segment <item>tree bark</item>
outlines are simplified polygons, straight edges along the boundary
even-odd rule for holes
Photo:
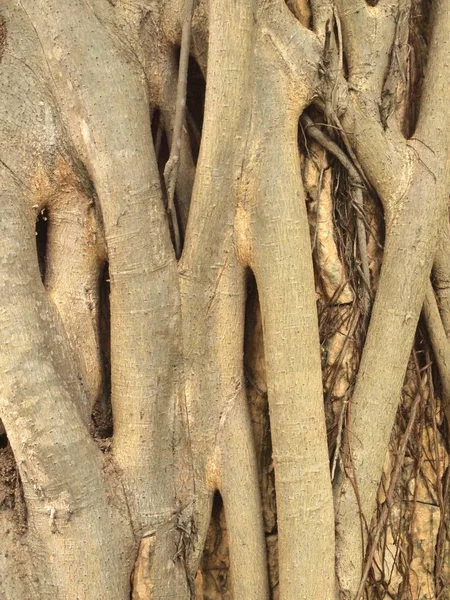
[[[300,1],[262,0],[181,2],[177,0],[7,0],[0,8],[0,193],[2,198],[0,259],[0,415],[6,433],[0,430],[0,529],[6,537],[4,554],[0,554],[0,594],[5,600],[190,598],[197,594],[215,494],[221,494],[226,519],[231,589],[234,598],[296,600],[354,599],[378,568],[375,540],[392,533],[387,517],[399,485],[408,499],[411,487],[398,474],[407,472],[417,420],[434,435],[436,462],[430,503],[444,523],[449,490],[439,411],[442,403],[448,426],[450,389],[448,220],[450,113],[446,106],[450,68],[450,0],[433,0],[429,47],[418,122],[404,126],[409,104],[401,94],[414,77],[405,70],[417,6],[401,0]],[[277,512],[268,528],[261,457],[255,451],[245,340],[249,308],[248,279],[255,281],[261,310],[264,392],[267,396]],[[206,80],[205,106],[193,116],[185,114],[189,51]],[[430,543],[436,550],[433,599],[443,590],[444,524]],[[427,339],[418,331],[423,349],[413,352],[415,375],[406,373],[422,308],[438,372],[432,373]],[[167,139],[169,163],[162,165],[151,133],[156,114]],[[102,439],[91,413],[101,400],[105,421],[111,403],[111,439]],[[373,521],[382,477],[392,477],[378,525]],[[398,463],[385,467],[392,432],[403,440]],[[381,220],[367,211],[381,200],[386,236],[381,253]],[[200,127],[203,118],[198,159],[187,120]],[[429,501],[414,474],[414,503]],[[16,491],[3,479],[16,468]],[[102,276],[107,270],[110,295],[106,300]],[[414,401],[398,404],[410,387]],[[402,555],[400,534],[393,544]],[[315,182],[301,177],[309,169]],[[416,514],[410,518],[419,536]]]

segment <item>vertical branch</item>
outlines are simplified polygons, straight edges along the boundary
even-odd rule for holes
[[[314,84],[319,51],[317,39],[299,25],[281,3],[273,3],[262,18],[263,26],[257,49],[259,87],[255,98],[251,134],[245,158],[241,198],[242,213],[249,222],[249,263],[256,277],[263,321],[268,394],[278,515],[279,588],[282,599],[332,600],[335,596],[334,557],[334,519],[323,401],[320,347],[310,237],[303,189],[301,184],[297,137],[299,115],[307,104]],[[283,103],[287,107],[280,113],[279,108]],[[261,90],[271,89],[270,95]]]
[[[280,593],[287,600],[300,598],[331,600],[334,596],[334,523],[323,403],[320,348],[309,232],[303,193],[301,186],[296,141],[296,120],[289,127],[284,123],[266,125],[258,121],[265,150],[258,174],[259,199],[252,226],[252,254],[251,265],[257,281],[264,327],[264,337],[278,516],[278,534]]]
[[[236,250],[237,190],[242,174],[242,165],[250,124],[254,73],[253,54],[255,38],[255,1],[251,0],[235,3],[218,1],[210,2],[210,38],[204,126],[184,250],[180,264],[187,407],[189,416],[194,467],[195,487],[194,518],[199,529],[191,568],[194,573],[202,551],[210,516],[212,493],[218,488],[222,494],[230,535],[230,554],[233,594],[236,598],[267,600],[269,593],[257,468],[246,400],[243,388],[244,374],[242,355],[245,305],[245,268]]]
[[[182,128],[185,121],[187,78],[189,58],[191,31],[191,24],[194,0],[187,0],[185,8],[185,14],[182,27],[182,32],[176,104],[175,119],[173,129],[172,145],[169,158],[164,169],[164,176],[168,198],[168,209],[172,220],[175,242],[175,250],[177,258],[181,255],[181,245],[180,230],[174,200],[175,191],[180,161],[181,146],[182,140]]]
[[[260,600],[268,597],[268,589],[266,563],[267,563],[265,541],[262,518],[262,508],[257,465],[253,438],[246,396],[242,384],[224,425],[222,451],[222,473],[219,488],[224,501],[230,552],[230,572],[234,596],[254,600]],[[256,572],[255,568],[262,570],[262,573]]]
[[[183,122],[180,133],[179,145],[178,174],[175,178],[175,189],[177,196],[177,206],[175,207],[180,237],[184,237],[186,229],[193,186],[195,174],[195,169],[188,131],[186,125],[188,115],[186,115]],[[163,86],[161,102],[161,112],[170,148],[175,154],[175,125],[181,109],[177,101],[177,97],[180,87],[177,83],[177,72],[181,77],[176,64],[174,53],[170,52],[167,62],[167,76]],[[176,175],[172,169],[168,179]],[[179,68],[181,69],[181,59]],[[166,163],[167,168],[170,163]],[[166,183],[166,191],[168,192]]]
[[[70,341],[75,356],[77,356],[89,397],[86,418],[90,419],[91,410],[101,391],[103,380],[103,368],[100,348],[98,303],[100,273],[105,259],[105,252],[101,237],[101,232],[95,219],[93,206],[89,206],[89,199],[77,189],[59,192],[50,210],[50,214],[46,260],[46,271],[45,286],[50,297],[57,307]],[[83,338],[83,345],[78,341]]]
[[[447,421],[450,427],[450,344],[445,331],[436,300],[432,285],[429,282],[423,309],[423,312],[440,377],[441,381],[443,397],[442,399],[444,411]]]

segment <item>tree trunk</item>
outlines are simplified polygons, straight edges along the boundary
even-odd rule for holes
[[[0,556],[0,598],[7,600],[113,600],[163,598],[325,600],[396,597],[432,600],[450,597],[449,476],[450,360],[448,200],[450,181],[450,112],[445,101],[450,88],[450,2],[425,0],[337,0],[240,0],[163,0],[5,0],[0,9],[0,178],[3,209],[0,242],[0,409],[0,529],[6,542]]]

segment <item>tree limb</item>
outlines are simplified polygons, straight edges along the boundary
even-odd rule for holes
[[[169,158],[164,169],[164,176],[168,198],[168,209],[172,220],[175,242],[175,251],[178,259],[181,254],[181,242],[180,231],[176,209],[174,202],[174,198],[180,160],[182,136],[182,128],[185,121],[186,94],[191,32],[191,24],[194,0],[187,0],[185,8],[184,20],[182,26],[182,32],[178,78],[175,118],[173,129],[172,144]]]

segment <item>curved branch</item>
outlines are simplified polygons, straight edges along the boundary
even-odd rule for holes
[[[61,597],[79,596],[88,599],[98,598],[105,594],[112,598],[119,593],[124,598],[128,588],[128,555],[118,550],[121,545],[127,550],[127,529],[111,518],[105,486],[101,453],[92,440],[78,407],[83,405],[83,391],[72,364],[69,343],[58,315],[48,299],[40,278],[35,248],[34,222],[30,213],[24,206],[22,193],[0,172],[2,195],[2,236],[0,242],[1,265],[0,282],[0,312],[2,316],[0,367],[1,374],[0,410],[21,476],[30,522],[30,541],[42,598],[52,598],[55,589],[61,590]],[[38,560],[44,548],[48,558],[44,563]],[[65,544],[60,544],[60,535],[64,536]]]
[[[442,68],[450,63],[450,3],[446,0],[440,0],[435,7],[434,27],[419,123],[415,138],[409,145],[414,155],[409,183],[404,194],[399,197],[395,180],[390,185],[386,174],[393,171],[387,164],[393,156],[408,165],[408,149],[388,151],[389,138],[384,136],[382,149],[386,153],[380,157],[372,152],[373,138],[362,138],[362,125],[356,149],[364,168],[371,167],[370,178],[375,188],[378,182],[374,165],[378,160],[382,179],[379,188],[385,206],[387,221],[387,235],[380,281],[352,401],[350,430],[351,442],[348,458],[354,471],[359,493],[361,515],[369,524],[375,507],[376,491],[397,409],[398,401],[420,311],[423,304],[442,223],[446,221],[449,184],[450,111],[445,101],[450,84],[450,68]],[[338,526],[338,570],[343,588],[350,594],[355,594],[360,580],[360,563],[354,558],[360,553],[361,543],[358,521],[358,506],[348,479],[337,492],[336,506]],[[405,167],[399,178],[405,175]]]

